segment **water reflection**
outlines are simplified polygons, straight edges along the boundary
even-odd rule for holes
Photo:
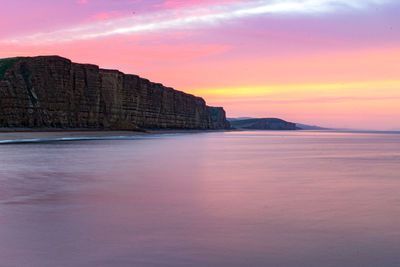
[[[0,146],[0,258],[5,266],[238,266],[398,266],[400,262],[398,251],[400,247],[400,197],[398,193],[400,164],[400,135],[394,134],[324,133],[308,132],[234,132],[164,136],[140,140],[93,141]]]

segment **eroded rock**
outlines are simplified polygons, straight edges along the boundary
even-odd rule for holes
[[[225,129],[231,127],[225,117],[225,111],[221,108],[209,107],[202,98],[181,92],[133,75],[128,75],[118,71],[101,69],[96,65],[72,63],[70,60],[56,56],[41,56],[29,58],[16,58],[3,73],[3,77],[0,81],[0,127],[93,128],[125,130],[135,130],[139,128],[168,128],[191,129]]]

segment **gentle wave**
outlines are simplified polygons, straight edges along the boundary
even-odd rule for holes
[[[2,140],[1,139],[0,144],[8,144],[29,143],[36,143],[49,142],[70,141],[75,141],[96,140],[106,140],[127,139],[132,139],[147,138],[143,136],[108,136],[106,137],[72,137],[54,138],[50,138],[30,139],[18,139]]]
[[[163,136],[173,136],[185,134],[191,134],[189,133],[162,133],[158,134],[141,135],[123,136],[112,136],[90,137],[72,137],[50,138],[42,138],[20,139],[16,139],[0,140],[0,145],[3,144],[13,144],[34,143],[57,142],[64,141],[76,141],[99,140],[104,140],[135,139],[141,139],[158,137]]]

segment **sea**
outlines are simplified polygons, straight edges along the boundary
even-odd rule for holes
[[[0,267],[127,266],[400,266],[400,132],[270,131],[233,131],[150,135],[100,140],[68,140],[53,142],[46,140],[29,143],[5,143],[0,146]]]

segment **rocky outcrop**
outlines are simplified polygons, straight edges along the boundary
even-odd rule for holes
[[[231,123],[232,127],[240,129],[266,130],[296,130],[297,128],[295,123],[285,121],[281,119],[275,118],[255,118],[253,119],[237,120],[231,121]]]
[[[209,107],[202,98],[181,92],[133,75],[128,75],[118,71],[101,69],[96,65],[72,63],[70,60],[56,56],[39,56],[41,57],[7,59],[0,62],[0,127],[93,128],[128,130],[143,128],[215,129],[225,129],[231,127],[226,120],[224,108]]]

